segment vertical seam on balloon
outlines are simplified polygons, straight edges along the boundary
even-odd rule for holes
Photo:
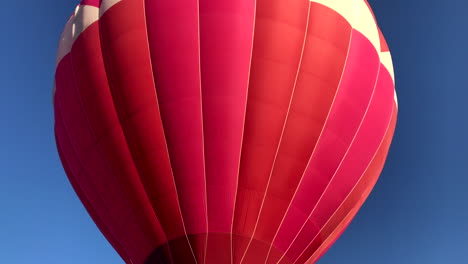
[[[60,118],[60,119],[64,129],[65,135],[68,141],[69,142],[74,155],[78,161],[79,165],[83,172],[87,177],[88,179],[91,178],[86,169],[84,168],[83,163],[77,154],[74,146],[71,141],[67,126],[66,127],[65,121],[62,117],[62,111],[61,109],[59,100],[58,99],[56,104],[58,112],[57,110],[58,117]],[[108,211],[109,211],[103,198],[98,193],[98,198],[102,203],[104,208]],[[122,247],[125,252],[129,258],[130,260],[131,258],[127,251],[125,247]],[[110,230],[114,237],[117,237],[113,231],[111,230],[113,229],[107,228]],[[94,185],[94,181],[88,181],[93,185]],[[117,238],[116,240],[120,245],[120,242]],[[104,221],[103,221],[106,226],[107,226]]]
[[[306,263],[315,262],[313,259],[320,258],[323,253],[322,249],[326,247],[331,246],[331,244],[325,245],[325,243],[330,243],[333,239],[337,239],[340,235],[334,235],[340,232],[342,233],[345,229],[341,230],[334,229],[326,239],[306,262]],[[393,111],[397,108],[395,104],[393,107],[392,115],[390,119],[389,126],[385,136],[387,137],[389,132],[395,128],[396,120],[395,111]],[[361,195],[361,197],[356,201],[355,208],[361,202],[361,206],[370,194],[372,190],[368,188],[366,188]],[[349,220],[348,225],[349,225],[352,219],[347,218],[354,212],[352,210],[357,211],[354,207],[350,212],[346,214],[338,224],[337,226],[344,224]],[[372,180],[371,184],[375,185],[378,179],[378,177],[374,179],[376,180]],[[387,140],[388,142],[389,138],[383,140],[382,145]],[[383,163],[380,171],[384,170],[383,169]],[[387,154],[388,154],[388,149],[386,150]]]
[[[84,197],[87,201],[89,205],[94,212],[96,217],[98,217],[102,224],[104,228],[106,228],[108,232],[107,233],[112,236],[113,240],[117,245],[120,249],[119,254],[124,252],[127,259],[131,259],[129,255],[111,230],[99,215],[97,211],[94,207],[89,198],[88,199],[86,193],[79,183],[79,182],[74,175],[69,175],[70,179],[70,183],[75,182],[72,186],[76,186],[82,192]],[[73,174],[63,153],[62,148],[59,142],[58,137],[56,137],[57,146],[60,154],[62,157],[64,165],[69,168],[69,173]],[[56,105],[59,111],[59,105],[58,99],[55,93],[56,91],[56,82],[54,79],[54,86],[52,100],[53,105]],[[63,55],[61,59],[56,64],[56,69],[61,62],[68,54],[71,58],[71,52],[73,44],[74,43],[70,43],[69,52]],[[66,24],[73,23],[76,18],[75,13],[74,11],[68,20]],[[67,133],[64,121],[61,115],[60,111],[57,113],[60,117],[62,125],[66,133]],[[68,134],[66,135],[69,145],[73,147],[69,138]],[[77,154],[74,150],[75,156],[79,161]],[[85,171],[83,167],[80,163],[81,170]],[[63,43],[59,43],[59,46],[64,44]],[[57,125],[55,121],[54,120],[54,124]],[[63,41],[62,39],[59,41]]]
[[[112,244],[115,243],[120,250],[115,249],[124,260],[131,259],[125,249],[117,239],[115,235],[102,219],[102,218],[94,207],[83,188],[80,185],[74,174],[70,168],[64,154],[63,153],[63,149],[57,136],[56,138],[57,148],[59,156],[63,164],[64,169],[69,178],[70,183],[74,189],[79,189],[83,196],[78,195],[78,191],[75,191],[80,200],[85,199],[89,207],[85,206],[86,211],[91,210],[95,213],[94,214],[99,220],[102,224],[103,228],[105,228],[107,232],[106,232],[110,237],[112,242],[108,241]],[[67,141],[70,141],[67,134]],[[62,120],[62,126],[65,128]],[[56,129],[55,130],[55,134],[57,134]],[[84,173],[84,168],[81,168],[83,171]],[[126,254],[123,256],[120,254]],[[69,142],[70,146],[72,144]]]
[[[143,185],[146,196],[149,198],[148,191],[147,187],[145,183],[142,179],[142,173],[140,167],[136,161],[129,145],[126,130],[127,130],[121,117],[121,111],[118,105],[115,101],[115,94],[112,88],[113,87],[111,78],[109,78],[109,74],[108,65],[106,57],[107,57],[102,40],[102,25],[100,21],[102,17],[100,17],[98,21],[99,29],[99,38],[102,57],[103,58],[104,68],[106,74],[107,80],[112,97],[112,101],[116,110],[121,128],[124,134],[125,142],[128,150],[131,156],[139,177],[141,184]],[[155,217],[159,224],[159,220],[154,207],[152,203],[150,202],[153,213]],[[169,241],[162,226],[161,227],[169,248]],[[169,249],[169,256],[173,261],[172,255]]]
[[[130,256],[111,230],[102,219],[102,218],[94,207],[83,188],[80,185],[75,175],[70,168],[63,152],[62,147],[59,141],[58,137],[56,137],[57,147],[61,161],[62,161],[64,169],[69,178],[70,183],[74,189],[78,189],[75,192],[80,200],[80,201],[84,199],[87,203],[90,208],[89,209],[86,205],[85,208],[87,211],[92,210],[95,216],[100,222],[107,232],[106,232],[110,237],[111,241],[108,242],[112,244],[113,241],[120,250],[115,250],[120,254],[125,254],[125,257],[121,256],[123,259],[124,257],[130,260]],[[66,134],[68,143],[72,146],[70,140]],[[62,117],[61,120],[62,120],[61,125],[65,128]],[[84,170],[80,163],[81,170],[84,174]],[[78,191],[82,194],[83,195],[78,195]],[[75,154],[76,159],[78,159],[77,155]],[[108,239],[106,235],[103,236]],[[88,213],[91,217],[91,213]],[[82,202],[83,206],[85,204]]]
[[[285,218],[287,214],[299,188],[303,180],[304,175],[308,168],[311,160],[314,155],[316,147],[319,143],[325,128],[328,122],[329,117],[337,96],[346,67],[350,49],[351,45],[351,41],[353,34],[353,30],[351,27],[351,32],[349,38],[348,48],[339,83],[338,83],[336,92],[335,93],[333,100],[331,104],[324,123],[316,143],[307,163],[307,164],[302,174],[300,181],[299,181],[295,191],[289,204],[284,214],[281,222],[277,230],[270,246],[269,252],[268,255],[270,254],[274,242],[278,233],[281,228]],[[268,261],[268,256],[267,259]]]
[[[394,114],[395,110],[395,105],[394,107],[393,105],[391,114],[389,120],[386,131],[380,143],[371,160],[364,171],[359,178],[359,179],[355,184],[349,193],[339,206],[336,209],[332,215],[322,227],[318,232],[317,234],[311,241],[307,246],[305,250],[298,256],[301,257],[302,255],[317,237],[324,228],[337,212],[355,189],[356,187],[361,181],[363,177],[368,170],[370,166],[374,160],[378,152],[382,146],[382,144],[385,140],[386,134],[390,131],[390,127],[392,123],[392,118]],[[314,258],[315,252],[306,262],[306,263]],[[343,218],[343,219],[340,223],[344,222],[343,221],[349,213]],[[317,249],[316,253],[319,250],[321,246]]]
[[[242,136],[240,144],[240,150],[238,166],[237,171],[236,190],[234,198],[233,214],[232,217],[230,240],[230,245],[231,263],[234,263],[233,244],[233,235],[234,221],[236,209],[237,199],[239,184],[240,170],[244,138],[245,134],[245,122],[247,114],[247,110],[248,98],[250,84],[251,72],[253,53],[255,33],[256,24],[257,4],[257,0],[254,0],[253,21],[252,30],[251,49],[249,63],[249,68],[247,84],[245,103],[244,116],[244,120],[242,128]],[[240,262],[242,263],[242,258]]]
[[[131,205],[126,196],[120,183],[117,179],[117,177],[115,173],[112,169],[107,158],[104,153],[99,142],[95,132],[88,117],[87,111],[84,106],[83,99],[77,85],[75,70],[75,67],[73,63],[73,45],[70,54],[70,59],[73,77],[74,85],[78,98],[81,108],[86,119],[86,121],[96,143],[97,148],[103,159],[107,168],[111,174],[114,181],[119,188],[121,194],[124,199],[127,203],[131,211],[137,220],[138,218],[136,214],[134,209]],[[151,243],[149,239],[147,241],[151,248]]]
[[[243,255],[239,263],[242,264],[251,244],[256,232],[258,224],[263,208],[264,202],[266,198],[268,191],[271,179],[274,169],[276,161],[279,151],[286,126],[290,110],[298,80],[301,71],[303,56],[305,51],[305,47],[307,42],[307,39],[309,24],[311,9],[311,4],[309,1],[308,8],[308,15],[307,13],[306,23],[302,47],[297,70],[289,102],[288,107],[285,118],[284,117],[283,125],[281,133],[276,150],[275,155],[270,171],[268,180],[260,207],[258,214],[256,218],[256,222],[253,231]],[[265,261],[267,261],[268,257],[267,255]]]
[[[202,81],[201,64],[201,42],[200,33],[201,29],[200,22],[200,0],[197,0],[197,32],[198,48],[197,46],[198,52],[198,62],[199,66],[198,73],[199,71],[200,103],[201,120],[202,140],[202,148],[203,170],[204,181],[205,201],[205,211],[206,229],[204,249],[202,264],[206,263],[206,259],[208,244],[208,232],[209,228],[208,209],[208,196],[207,185],[206,170],[205,147],[204,126],[203,103]]]
[[[120,183],[116,178],[115,172],[112,169],[109,164],[109,162],[107,158],[104,154],[96,136],[94,129],[93,129],[89,120],[88,115],[84,106],[82,97],[77,84],[76,79],[75,68],[73,62],[73,53],[71,48],[70,55],[70,59],[72,70],[74,85],[78,98],[81,108],[86,119],[87,124],[89,129],[92,134],[99,152],[101,155],[105,163],[107,168],[111,174],[114,181],[119,188],[121,194],[124,199],[129,207],[133,215],[138,219],[138,217],[137,217],[134,209],[130,204],[124,192]],[[150,241],[148,239],[147,242],[151,245]]]
[[[190,248],[191,253],[195,262],[198,263],[197,258],[196,258],[191,244],[188,238],[188,235],[185,226],[184,218],[182,212],[178,191],[177,184],[175,180],[175,177],[172,166],[171,156],[168,149],[168,146],[165,134],[164,124],[159,104],[155,80],[154,75],[154,69],[152,60],[151,55],[151,49],[149,43],[149,36],[147,24],[146,4],[146,0],[141,0],[143,11],[144,26],[146,34],[146,41],[148,53],[148,58],[152,75],[152,80],[156,101],[156,105],[159,110],[159,114],[161,121],[165,145],[165,149],[167,154],[171,170],[172,178],[176,195],[178,205],[178,209],[182,225],[186,240]]]
[[[338,165],[324,190],[322,192],[319,199],[314,206],[312,210],[306,220],[288,248],[286,249],[285,253],[281,259],[282,259],[294,243],[301,232],[304,228],[310,218],[315,211],[334,179],[338,171],[340,170],[341,166],[346,159],[350,150],[354,143],[356,138],[360,131],[363,123],[366,118],[371,104],[374,98],[375,92],[377,85],[379,77],[380,69],[380,60],[379,64],[376,78],[374,83],[374,87],[370,98],[365,111],[362,117],[358,127],[346,151],[340,161],[339,165]],[[383,137],[386,135],[384,133]]]

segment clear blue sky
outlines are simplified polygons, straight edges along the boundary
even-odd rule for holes
[[[466,16],[467,0],[442,1],[438,0],[370,0],[393,54],[400,108],[397,130],[386,167],[375,189],[350,227],[319,263],[394,264],[435,264],[468,263],[468,20]],[[63,26],[79,0],[25,1],[2,1],[0,23],[0,263],[41,263],[58,264],[81,263],[122,263],[92,222],[70,186],[57,156],[53,134],[53,116],[51,98],[57,42]]]

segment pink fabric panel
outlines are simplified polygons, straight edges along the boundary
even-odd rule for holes
[[[265,243],[265,248],[254,247],[250,246],[243,260],[248,263],[264,262],[267,257],[269,249],[280,223],[301,178],[324,124],[335,94],[343,71],[351,35],[351,27],[345,19],[332,10],[317,4],[308,3],[309,18],[307,24],[307,35],[303,36],[302,41],[297,41],[303,48],[301,63],[297,65],[294,92],[282,133],[280,145],[277,149],[275,160],[271,165],[269,177],[267,194],[260,198],[263,204],[261,217],[254,220],[257,225],[254,239],[259,239]],[[264,98],[270,98],[272,91],[264,90]],[[268,112],[263,118],[274,116]],[[249,101],[252,96],[249,89]],[[258,168],[254,163],[251,168]],[[255,215],[255,211],[251,210],[251,214]],[[264,88],[270,90],[269,85]],[[276,73],[278,77],[282,73]],[[253,172],[251,178],[255,177]]]
[[[244,138],[243,139],[242,158],[239,179],[239,192],[237,196],[236,215],[234,226],[234,233],[250,235],[256,220],[246,222],[242,215],[248,210],[251,217],[255,215],[252,210],[259,211],[263,195],[255,197],[256,193],[264,193],[270,174],[275,156],[280,140],[289,107],[290,99],[295,86],[302,52],[307,20],[308,0],[295,0],[293,10],[288,6],[292,3],[281,1],[274,4],[269,1],[259,1],[264,7],[257,6],[257,10],[263,10],[263,14],[257,16],[254,47],[251,72]],[[296,24],[293,28],[279,23],[274,24],[269,21],[274,14],[274,9],[279,7],[290,10],[289,15],[281,14]],[[271,9],[266,12],[267,6]]]
[[[301,58],[303,51],[307,23],[309,0],[280,1],[258,0],[256,8],[255,35],[249,87],[247,108],[237,195],[233,229],[233,251],[234,263],[239,263],[244,253],[250,238],[253,234],[274,161],[280,142],[293,91],[295,87]],[[282,23],[277,21],[283,21],[288,23]]]
[[[250,59],[253,39],[254,0],[229,1],[225,0],[200,0],[200,31],[203,107],[207,187],[208,191],[209,232],[231,232],[238,171],[245,112],[250,65]]]
[[[363,122],[347,153],[320,200],[317,206],[305,224],[305,226],[310,225],[314,225],[321,229],[325,224],[351,191],[365,171],[379,147],[383,139],[388,127],[392,113],[393,103],[393,83],[388,73],[386,73],[382,65],[381,69],[372,100]],[[312,240],[318,232],[317,228],[310,234],[305,227],[295,240],[286,255],[293,260],[297,258]]]
[[[153,70],[160,110],[173,171],[186,230],[189,235],[200,234],[199,241],[191,241],[199,262],[203,260],[207,229],[207,208],[205,181],[203,141],[203,130],[200,71],[198,21],[198,4],[197,0],[185,1],[160,1],[146,0],[146,17]]]
[[[226,0],[200,0],[200,33],[204,127],[205,139],[206,176],[208,192],[208,224],[210,232],[223,232],[230,233],[232,224],[240,154],[244,120],[253,36],[253,25],[255,1],[251,0],[230,1]]]
[[[237,1],[223,0],[199,0],[202,91],[206,178],[207,183],[208,211],[208,228],[210,233],[231,233],[237,188],[240,157],[243,134],[253,37],[255,10],[255,0],[241,0]],[[229,263],[231,259],[231,241],[220,237],[208,235],[207,263]]]
[[[365,171],[375,154],[381,144],[388,127],[392,114],[394,99],[394,91],[393,82],[390,75],[386,70],[382,64],[375,93],[367,114],[357,135],[353,143],[329,187],[322,198],[320,203],[313,214],[309,219],[319,226],[323,226],[335,210],[347,196]]]
[[[374,90],[380,63],[378,53],[369,41],[360,33],[354,30],[345,68],[338,91],[327,121],[299,186],[290,207],[300,210],[304,214],[296,214],[293,221],[292,216],[287,213],[281,227],[284,237],[277,237],[275,246],[282,250],[286,250],[306,219],[298,217],[308,216],[316,204],[345,154],[364,116]]]
[[[321,232],[317,235],[297,261],[300,263],[315,263],[324,253],[338,238],[343,232],[349,224],[370,193],[374,186],[383,168],[395,129],[397,112],[397,105],[393,102],[393,109],[390,123],[384,139],[375,156],[367,169],[349,195],[336,211],[326,224],[320,231]]]

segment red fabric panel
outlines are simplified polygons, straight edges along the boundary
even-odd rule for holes
[[[284,187],[288,182],[287,174],[281,174],[284,179],[280,181],[279,176],[277,182],[273,177],[265,204],[262,215],[265,219],[258,224],[264,228],[257,232],[256,236],[270,242],[279,226],[289,204],[300,209],[306,216],[311,212],[340,162],[355,135],[369,103],[374,89],[379,67],[379,58],[377,53],[370,42],[357,31],[353,30],[349,53],[343,75],[329,115],[305,172],[297,189],[296,193],[284,193]],[[308,218],[302,219],[297,214],[294,223],[303,223]],[[280,224],[285,228],[290,228],[292,232],[295,227],[288,224]],[[281,249],[289,245],[280,243]],[[288,203],[294,195],[293,202]],[[282,206],[278,206],[282,199]]]
[[[101,51],[99,32],[99,25],[95,23],[85,30],[75,42],[72,48],[71,53],[75,82],[79,97],[89,125],[98,141],[99,146],[109,166],[123,190],[131,206],[137,214],[139,219],[138,224],[143,227],[155,246],[163,245],[167,240],[150,204],[131,156],[116,112],[109,87]]]
[[[133,220],[129,211],[124,212],[110,209],[106,204],[107,197],[95,191],[97,188],[95,183],[90,180],[90,174],[82,168],[72,146],[68,140],[67,135],[60,116],[56,116],[56,125],[57,139],[63,154],[63,159],[66,160],[68,168],[70,172],[69,177],[74,177],[75,182],[79,183],[78,187],[81,191],[77,193],[81,199],[87,199],[90,203],[84,205],[94,220],[98,218],[101,219],[105,226],[100,225],[98,220],[96,223],[101,230],[107,239],[112,238],[108,241],[113,245],[117,245],[116,250],[123,248],[124,250],[121,254],[127,258],[137,261],[143,261],[147,253],[151,252],[151,248],[144,234],[141,230],[136,230],[132,233],[128,233],[126,222]],[[140,249],[128,243],[140,244]],[[98,216],[93,216],[92,212],[96,212]],[[107,230],[109,230],[110,234],[106,234]],[[115,217],[120,222],[115,221]]]
[[[208,202],[208,227],[210,232],[231,233],[237,187],[240,156],[244,123],[250,65],[253,39],[255,0],[241,0],[237,1],[223,0],[199,0],[200,22],[200,36],[204,134],[206,175]],[[208,237],[207,263],[229,263],[231,259],[230,243]],[[224,244],[220,251],[220,243]]]
[[[151,251],[153,246],[148,237],[138,224],[136,216],[114,175],[107,165],[104,157],[98,145],[84,113],[76,87],[73,72],[71,56],[67,55],[58,66],[56,74],[56,85],[57,89],[55,95],[56,119],[56,135],[65,159],[71,172],[79,183],[81,188],[110,230],[113,230],[114,235],[126,250],[129,256],[136,259],[143,259],[146,254]]]
[[[108,241],[121,257],[124,261],[129,262],[130,258],[124,247],[122,246],[107,226],[102,220],[90,201],[80,187],[68,165],[60,145],[60,142],[56,136],[57,150],[65,172],[67,174],[69,181],[81,202],[86,209],[89,214],[96,225]],[[55,134],[57,134],[57,123],[55,126]]]
[[[102,49],[108,77],[115,105],[132,157],[137,168],[149,199],[169,241],[186,235],[165,138],[154,81],[147,35],[143,0],[127,0],[117,4],[107,11],[100,19]],[[178,241],[177,245],[170,245],[174,261],[179,262],[190,263],[195,261],[188,239]]]
[[[157,94],[167,143],[181,208],[184,219],[187,234],[206,234],[202,236],[191,236],[199,240],[191,240],[192,247],[199,262],[203,260],[206,246],[207,220],[207,208],[204,163],[203,130],[199,47],[198,1],[158,1],[146,0],[146,18],[148,29],[148,35]]]
[[[329,220],[327,224],[323,227],[318,235],[298,260],[298,263],[315,263],[339,237],[350,223],[359,209],[365,201],[372,190],[383,168],[395,129],[397,116],[397,108],[395,103],[393,103],[392,119],[382,144],[366,171],[353,190],[339,208]],[[318,237],[322,237],[319,244],[317,239]]]
[[[285,211],[300,179],[306,167],[308,161],[324,123],[337,89],[342,72],[349,44],[351,29],[350,25],[340,16],[335,12],[321,5],[310,3],[310,17],[307,27],[307,35],[302,60],[292,101],[275,162],[272,166],[269,185],[269,193],[266,197],[262,197],[263,207],[263,216],[258,221],[256,238],[271,243],[281,220],[281,216],[276,216],[269,220],[264,212],[273,210],[278,212]],[[245,261],[265,261],[269,247],[262,249],[250,247],[245,256]]]
[[[100,0],[81,0],[80,5],[89,5],[97,7],[101,6],[100,5]]]
[[[319,226],[323,226],[330,217],[333,212],[347,196],[354,187],[369,165],[380,146],[391,121],[394,102],[394,87],[391,77],[382,64],[381,66],[379,76],[372,101],[367,113],[358,133],[345,158],[334,176],[333,180],[323,196],[319,205],[310,220],[314,222]]]
[[[253,233],[274,160],[289,108],[291,95],[296,85],[298,70],[304,47],[304,41],[307,23],[309,0],[277,1],[259,0],[256,7],[255,36],[254,41],[245,126],[237,196],[233,228],[233,232],[236,236],[233,242],[233,257],[234,263],[239,263],[245,251],[248,242]]]
[[[310,223],[320,229],[328,220],[352,190],[365,171],[379,147],[383,139],[391,119],[393,104],[393,94],[394,92],[393,83],[389,75],[381,64],[381,69],[372,100],[365,117],[361,125],[357,134],[337,170],[320,198],[319,202],[313,210],[307,221],[300,232],[291,232],[287,216],[283,224],[287,228],[283,229],[284,233],[278,235],[277,240],[292,234],[299,234],[293,240],[288,240],[293,243],[286,254],[289,259],[295,260],[302,252],[317,234],[319,230],[315,229],[310,234],[305,227]]]

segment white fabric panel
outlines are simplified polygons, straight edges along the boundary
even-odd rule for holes
[[[99,19],[99,8],[93,6],[87,5],[78,5],[75,10],[74,14],[70,18],[66,24],[59,41],[59,45],[58,50],[56,61],[56,65],[70,52],[73,44],[80,34],[88,27]]]
[[[121,0],[103,0],[101,3],[100,9],[99,12],[99,17],[100,17],[113,6],[119,2],[123,1]]]
[[[378,29],[373,16],[365,2],[366,1],[360,0],[310,0],[313,2],[321,4],[330,8],[334,10],[341,15],[350,23],[353,28],[361,33],[369,39],[376,49],[378,51],[380,51],[380,39]]]

